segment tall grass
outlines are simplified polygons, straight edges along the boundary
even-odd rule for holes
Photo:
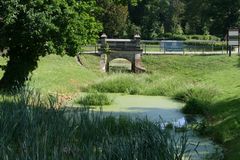
[[[183,112],[189,114],[200,114],[204,115],[208,114],[212,104],[214,98],[217,94],[217,90],[208,86],[200,85],[201,86],[194,85],[196,86],[191,86],[184,89],[183,89],[175,94],[174,98],[178,100],[180,100],[186,103],[186,104],[183,109]]]
[[[123,93],[134,94],[138,94],[140,90],[141,84],[141,83],[134,75],[126,74],[115,74],[110,77],[106,78],[101,81],[97,83],[92,85],[90,88],[90,90],[94,90],[100,92],[117,93]]]
[[[142,88],[141,93],[141,94],[145,95],[158,96],[167,96],[171,97],[183,86],[183,82],[179,81],[180,80],[175,77],[171,76],[166,77],[162,77],[158,75],[154,76],[151,76],[147,78],[146,77],[145,83],[145,87]],[[184,84],[185,86],[185,83]]]
[[[182,77],[178,77],[173,75],[166,75],[164,76],[154,73],[150,74],[146,74],[141,76],[141,78],[138,78],[138,75],[118,74],[114,75],[103,80],[87,88],[91,91],[92,90],[100,92],[117,93],[137,94],[141,95],[160,96],[168,96],[186,103],[185,107],[183,108],[183,112],[189,114],[199,114],[206,115],[210,113],[211,106],[214,101],[213,100],[218,94],[217,90],[209,84],[205,84],[204,82],[197,82]]]
[[[178,160],[182,159],[188,155],[187,146],[187,137],[184,135],[177,139],[167,130],[163,130],[160,123],[156,124],[151,122],[146,119],[131,120],[130,118],[121,116],[117,118],[110,116],[103,116],[102,113],[91,112],[87,109],[67,108],[57,109],[55,104],[56,102],[54,98],[50,96],[49,101],[45,102],[41,100],[40,95],[34,92],[24,91],[11,97],[3,97],[3,101],[0,104],[0,156],[2,160],[17,159],[42,160],[86,160],[105,160],[103,159],[116,160],[121,159],[128,160],[132,160],[136,159],[141,160],[149,159],[168,160]],[[36,98],[31,96],[36,94]]]
[[[86,95],[82,97],[79,98],[81,99],[76,100],[76,103],[80,104],[84,106],[97,106],[110,105],[113,101],[113,99],[109,98],[107,94],[95,92],[91,93],[89,93]]]
[[[158,96],[173,96],[178,89],[179,91],[179,87],[182,87],[182,82],[172,76],[161,76],[154,74],[144,74],[140,76],[136,74],[131,74],[117,73],[119,74],[114,74],[92,85],[87,88],[87,91],[94,91],[108,93],[120,93],[145,95]]]

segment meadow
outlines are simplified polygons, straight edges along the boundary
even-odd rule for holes
[[[142,95],[167,96],[187,103],[183,110],[187,114],[200,114],[204,116],[205,120],[199,132],[206,136],[211,137],[218,143],[223,145],[225,149],[225,159],[236,159],[240,156],[239,143],[234,143],[240,140],[240,111],[239,107],[240,101],[240,58],[237,56],[228,57],[227,55],[209,56],[194,56],[190,55],[182,56],[177,55],[143,56],[142,62],[148,72],[141,74],[133,74],[123,71],[116,71],[108,73],[101,73],[98,68],[99,64],[99,57],[90,55],[82,55],[83,66],[78,65],[75,59],[67,56],[61,57],[55,55],[51,55],[40,59],[38,69],[31,75],[31,81],[27,83],[30,87],[38,89],[44,94],[48,93],[65,97],[75,98],[80,92],[115,93]],[[3,59],[0,63],[4,63]]]

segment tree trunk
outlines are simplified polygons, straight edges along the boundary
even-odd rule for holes
[[[25,83],[25,82],[28,78],[30,73],[37,67],[37,63],[38,57],[32,53],[21,53],[21,51],[17,50],[9,50],[8,54],[9,58],[4,74],[1,80],[0,81],[0,89],[8,90],[11,89],[22,87]]]

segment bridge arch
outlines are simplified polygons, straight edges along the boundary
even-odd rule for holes
[[[113,60],[119,58],[125,59],[131,62],[131,68],[133,72],[144,71],[146,70],[142,67],[141,66],[141,56],[143,52],[143,51],[140,47],[140,36],[138,35],[134,36],[134,39],[107,39],[107,37],[104,33],[101,37],[101,46],[100,50],[101,56],[101,60],[100,62],[101,68],[104,72],[108,72],[109,70],[109,62]]]
[[[135,71],[135,54],[129,53],[120,53],[116,54],[117,53],[113,54],[109,54],[107,57],[107,63],[106,65],[108,66],[106,71],[109,71],[109,63],[113,60],[119,58],[125,59],[129,61],[130,63],[131,61],[131,69],[134,73]]]
[[[109,67],[110,69],[108,70],[113,71],[128,71],[126,72],[132,71],[133,64],[132,61],[128,60],[130,59],[122,58],[116,58],[109,60]]]
[[[135,55],[129,54],[112,54],[108,56],[108,61],[110,62],[116,59],[124,59],[129,61],[130,62],[136,61],[135,60]]]

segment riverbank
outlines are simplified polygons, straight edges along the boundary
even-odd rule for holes
[[[240,75],[240,61],[238,56],[229,57],[225,55],[221,56],[143,56],[143,63],[149,73],[138,75],[123,73],[111,73],[107,76],[97,81],[85,90],[92,91],[118,93],[145,95],[152,95],[169,96],[187,103],[187,109],[183,110],[187,113],[201,114],[205,116],[206,120],[200,131],[203,135],[210,136],[217,142],[225,147],[225,151],[226,159],[235,159],[239,157],[240,152],[238,148],[239,146],[232,142],[239,138],[240,124],[240,111],[238,107],[240,99],[240,91],[239,89],[240,83],[239,79]]]
[[[198,107],[197,110],[206,117],[206,121],[201,129],[201,133],[214,138],[218,143],[223,145],[225,149],[225,158],[232,160],[237,159],[240,155],[239,144],[233,142],[238,142],[240,130],[240,111],[239,107],[240,101],[240,83],[239,79],[240,75],[240,60],[238,56],[229,57],[225,55],[219,56],[175,56],[171,55],[155,56],[143,56],[143,64],[148,72],[144,74],[140,74],[120,73],[116,71],[110,74],[100,73],[98,68],[99,64],[99,57],[87,55],[83,55],[82,59],[84,66],[77,64],[75,59],[66,56],[62,57],[52,55],[41,59],[38,69],[33,73],[32,80],[29,84],[31,87],[38,88],[44,93],[57,94],[63,97],[74,97],[75,94],[81,91],[118,92],[128,94],[157,95],[173,97],[183,101],[188,102],[190,109],[185,112],[195,111],[194,105]]]

